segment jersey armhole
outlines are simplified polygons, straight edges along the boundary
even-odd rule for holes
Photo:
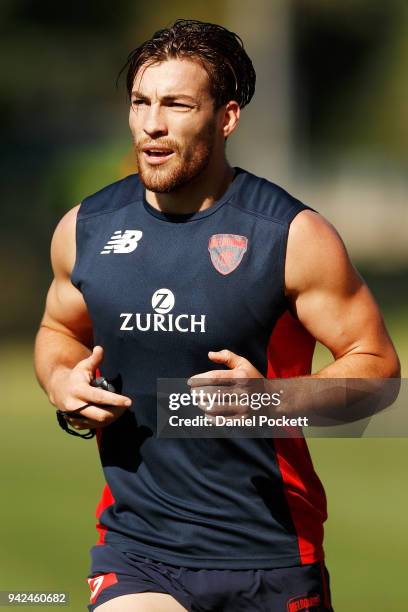
[[[295,320],[298,320],[296,315],[293,311],[292,305],[286,295],[285,276],[286,259],[287,255],[288,237],[291,224],[298,214],[306,210],[316,211],[310,207],[302,203],[299,203],[299,208],[295,209],[286,221],[286,223],[281,237],[279,271],[280,269],[281,276],[279,280],[281,289],[282,303],[282,312],[287,310]]]
[[[79,246],[80,242],[78,239],[79,227],[79,223],[80,219],[79,216],[83,203],[81,202],[78,210],[76,219],[75,236],[75,262],[71,272],[70,279],[74,287],[80,290],[81,284],[81,280],[79,272],[80,264],[80,251]]]

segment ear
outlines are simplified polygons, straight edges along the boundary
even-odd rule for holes
[[[240,117],[240,109],[239,104],[235,101],[229,101],[224,108],[223,120],[222,125],[223,133],[225,140],[235,130],[238,125]]]

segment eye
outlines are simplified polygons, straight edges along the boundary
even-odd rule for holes
[[[132,106],[139,106],[146,103],[146,101],[142,99],[133,99],[132,102]]]
[[[184,103],[176,102],[170,102],[169,105],[171,107],[176,107],[188,109],[192,108],[192,107]]]

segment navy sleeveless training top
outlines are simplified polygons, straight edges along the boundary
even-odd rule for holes
[[[284,291],[284,269],[288,227],[295,216],[307,207],[273,183],[237,168],[235,177],[223,197],[206,210],[191,214],[165,214],[146,203],[143,187],[135,173],[84,199],[77,215],[77,257],[71,281],[83,294],[93,325],[94,343],[105,347],[101,373],[116,384],[119,391],[133,399],[133,405],[116,422],[98,432],[98,446],[107,484],[97,510],[100,544],[107,543],[125,553],[129,552],[178,566],[220,569],[274,568],[311,563],[322,559],[323,522],[326,518],[325,494],[315,471],[304,439],[228,438],[163,439],[156,436],[156,382],[158,378],[184,378],[221,367],[208,359],[208,352],[226,348],[247,358],[265,377],[296,376],[310,372],[314,340],[288,312]]]

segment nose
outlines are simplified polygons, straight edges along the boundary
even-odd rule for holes
[[[159,104],[152,104],[146,108],[143,125],[143,130],[148,136],[152,138],[156,138],[160,136],[166,135],[168,132],[163,111]]]

